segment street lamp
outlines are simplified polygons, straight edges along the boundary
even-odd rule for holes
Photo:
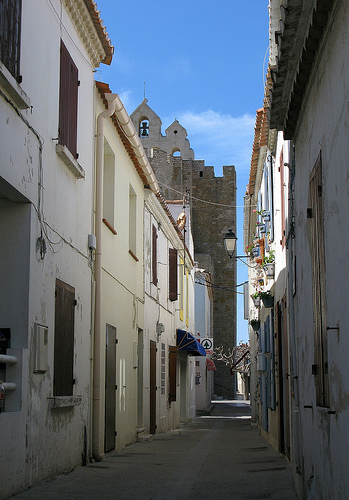
[[[235,234],[232,229],[229,229],[227,233],[225,235],[223,239],[225,248],[230,258],[232,258],[235,250],[237,240],[237,236]]]
[[[238,239],[232,229],[228,229],[228,231],[225,235],[223,239],[225,248],[230,258],[233,258],[234,253],[236,246],[237,239]],[[250,257],[245,255],[241,256],[235,255],[233,259],[247,259]],[[240,261],[242,262],[247,265],[248,265],[245,261]],[[251,267],[253,266],[248,266]]]

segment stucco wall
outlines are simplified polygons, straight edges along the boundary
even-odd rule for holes
[[[348,181],[348,98],[349,71],[347,58],[348,44],[346,34],[349,28],[349,10],[346,2],[339,2],[338,10],[316,61],[309,93],[304,101],[302,112],[295,140],[296,158],[295,197],[296,230],[295,249],[297,257],[297,285],[295,299],[295,329],[297,336],[300,389],[300,406],[302,425],[301,435],[303,470],[302,482],[308,498],[346,498],[349,494],[349,483],[346,471],[348,458],[348,434],[349,412],[348,406],[349,382],[347,363],[348,339],[343,330],[348,322],[348,309],[346,304],[347,284],[343,277],[348,276],[348,245],[347,216],[349,212]],[[309,223],[307,218],[309,175],[321,150],[322,169],[325,247],[327,317],[328,326],[340,329],[327,330],[328,354],[328,367],[330,390],[330,408],[322,408],[316,405],[314,377],[312,373],[314,354],[312,287]]]
[[[16,201],[30,201],[31,204],[12,204],[7,201],[1,200],[1,226],[6,238],[2,238],[1,259],[8,261],[8,271],[3,278],[1,288],[2,328],[11,328],[11,349],[7,352],[18,357],[17,365],[8,369],[9,383],[16,379],[17,389],[7,396],[7,411],[1,414],[0,438],[1,444],[0,497],[4,496],[81,464],[81,457],[85,453],[84,430],[89,424],[90,374],[91,346],[90,342],[91,282],[90,255],[87,244],[88,235],[91,231],[94,127],[93,112],[93,75],[88,55],[66,11],[59,2],[54,1],[55,11],[50,4],[36,1],[22,4],[21,74],[23,78],[21,87],[30,99],[30,108],[20,110],[22,120],[8,102],[0,97],[0,146],[1,152],[0,175],[13,189],[11,193],[1,185],[1,194]],[[64,408],[51,409],[51,398],[53,394],[54,327],[55,309],[55,284],[57,278],[75,288],[74,355],[74,395],[81,396],[81,404]],[[61,36],[79,71],[78,140],[79,163],[85,171],[85,179],[78,179],[55,152],[58,134],[60,53]],[[48,327],[47,372],[34,373],[34,332],[36,323]],[[39,236],[45,240],[46,249],[40,256]],[[58,16],[62,15],[61,21],[65,29],[61,30]],[[42,147],[42,158],[39,152],[40,143]]]

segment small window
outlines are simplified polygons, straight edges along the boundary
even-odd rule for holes
[[[104,150],[103,191],[103,218],[108,222],[110,226],[114,227],[114,223],[115,189],[115,156],[112,150],[106,141],[104,144]]]
[[[172,155],[172,156],[176,157],[180,157],[181,156],[180,149],[176,148],[174,150],[173,148]]]
[[[21,27],[21,10],[22,0],[2,0],[0,3],[0,59],[4,65],[14,78],[20,83],[20,49]]]
[[[167,394],[166,393],[166,361],[165,352],[166,354],[165,348],[165,344],[163,343],[161,343],[161,395]]]
[[[135,192],[131,185],[129,187],[129,249],[132,256],[136,258],[136,250],[137,252],[136,243],[136,219],[137,201],[137,197]]]
[[[59,106],[59,122],[58,141],[60,145],[66,146],[75,159],[77,156],[77,123],[78,101],[78,70],[67,49],[61,40],[60,59],[60,83]]]
[[[175,249],[170,248],[169,251],[169,300],[174,301],[176,301],[178,297],[178,280],[177,257],[177,250]]]
[[[141,119],[139,127],[139,136],[142,137],[149,137],[149,120],[147,119]]]
[[[152,283],[156,286],[158,282],[157,273],[157,237],[158,239],[156,227],[153,224],[152,229]]]

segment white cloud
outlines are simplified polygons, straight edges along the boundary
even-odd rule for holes
[[[235,165],[236,170],[248,172],[250,167],[250,163],[252,151],[252,146],[254,133],[255,117],[247,114],[239,117],[234,117],[228,114],[219,113],[212,110],[210,110],[197,114],[188,111],[180,114],[177,118],[181,124],[186,128],[190,144],[194,151],[196,159],[204,159],[207,166],[214,166],[216,174],[220,175],[222,165]]]
[[[120,90],[119,95],[120,99],[128,113],[129,115],[133,112],[136,107],[134,98],[132,90]],[[129,111],[132,110],[131,112]]]

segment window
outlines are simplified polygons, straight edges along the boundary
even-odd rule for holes
[[[115,156],[112,150],[107,142],[105,140],[104,147],[104,155],[103,190],[103,219],[108,222],[108,227],[114,228],[114,214],[115,198],[114,200],[115,192]]]
[[[163,343],[161,343],[161,395],[164,395],[166,392],[165,383],[166,385],[166,369],[165,348],[165,344]]]
[[[136,253],[136,218],[137,198],[136,194],[134,190],[130,184],[129,189],[129,251],[132,256],[137,260]]]
[[[282,149],[280,156],[280,165],[279,169],[280,175],[281,202],[281,220],[282,238],[280,242],[282,246],[282,248],[284,248],[286,240],[286,209],[285,205],[287,197],[285,195],[285,168],[284,163],[283,150]]]
[[[169,346],[169,402],[176,401],[176,381],[177,361],[177,347],[175,346]]]
[[[139,136],[142,137],[149,137],[149,121],[147,118],[143,118],[140,120],[139,129]]]
[[[156,286],[158,282],[157,273],[157,237],[158,239],[156,227],[152,224],[152,283]]]
[[[314,358],[313,373],[315,377],[316,393],[317,406],[329,407],[328,367],[326,326],[327,328],[326,291],[325,282],[326,278],[325,269],[325,257],[324,234],[323,211],[322,169],[321,152],[310,176],[309,188],[310,210],[308,213],[311,223],[311,248],[313,291],[314,338]]]
[[[61,40],[60,57],[60,83],[59,106],[59,123],[58,140],[59,144],[67,147],[75,160],[77,157],[77,122],[78,100],[78,70],[63,42]]]
[[[184,310],[184,262],[181,258],[180,260],[179,279],[179,285],[180,289],[179,294],[179,309],[180,309],[179,313],[179,317],[181,321],[183,321],[184,315],[183,308]]]
[[[20,83],[20,46],[21,24],[21,0],[2,0],[0,3],[0,59],[5,66],[14,78]]]
[[[75,298],[75,289],[69,285],[57,279],[55,293],[55,320],[54,343],[54,369],[53,396],[68,396],[73,395],[73,386],[74,382],[73,377],[74,345],[74,320]]]
[[[189,274],[187,269],[186,272],[186,326],[189,327]]]
[[[177,250],[175,249],[170,248],[169,251],[169,300],[174,301],[176,301],[178,297],[178,281],[177,258]]]

